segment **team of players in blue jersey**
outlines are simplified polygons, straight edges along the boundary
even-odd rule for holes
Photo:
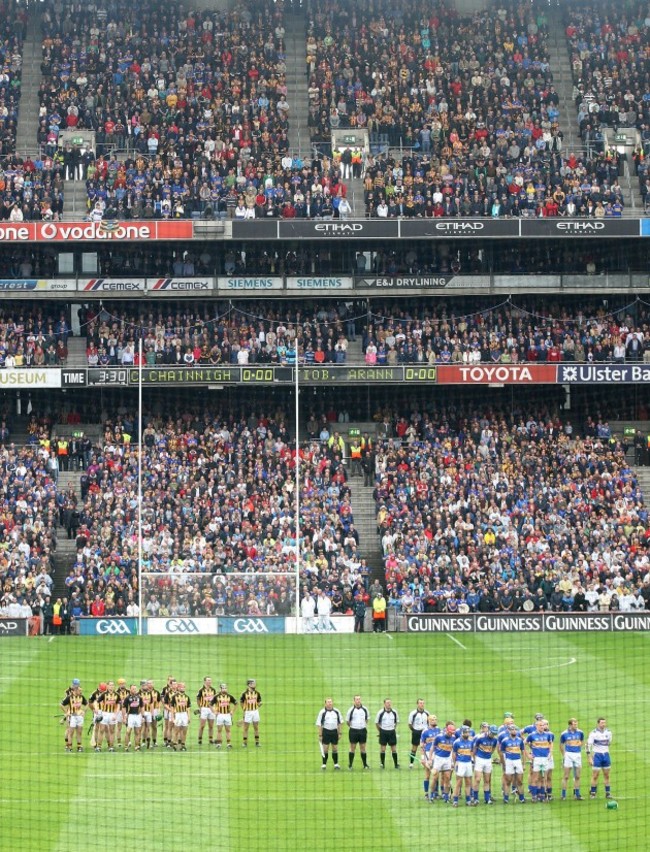
[[[529,765],[528,789],[530,800],[535,803],[551,801],[555,736],[543,714],[537,714],[533,723],[521,729],[515,724],[512,713],[506,713],[501,727],[482,722],[478,734],[472,729],[470,720],[466,719],[458,729],[450,720],[440,727],[436,716],[428,713],[427,726],[420,735],[421,759],[425,774],[424,783],[425,799],[432,802],[440,800],[457,808],[464,789],[466,806],[478,806],[481,784],[485,805],[493,805],[492,770],[494,764],[500,764],[502,771],[501,781],[503,803],[508,804],[511,798],[524,804],[528,800],[524,792],[524,766]],[[596,727],[586,739],[575,718],[571,718],[565,731],[560,735],[559,744],[563,768],[562,799],[566,801],[569,779],[573,774],[573,799],[582,800],[580,785],[583,752],[585,748],[592,771],[590,797],[596,798],[599,775],[602,771],[606,798],[611,799],[610,776],[610,748],[612,737],[604,718],[599,718]],[[456,776],[452,790],[452,772]]]

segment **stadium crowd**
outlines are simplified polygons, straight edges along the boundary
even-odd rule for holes
[[[61,131],[68,129],[91,130],[95,135],[95,152],[66,140],[62,150],[66,175],[86,180],[90,216],[119,218],[184,217],[209,207],[234,209],[238,190],[270,169],[273,184],[282,155],[288,151],[287,131],[289,110],[286,95],[283,16],[280,6],[239,5],[232,11],[188,11],[178,2],[164,8],[151,1],[134,5],[120,1],[97,13],[66,0],[45,9],[40,118],[38,141],[51,157],[59,147]]]
[[[364,171],[364,197],[367,215],[380,217],[517,216],[574,216],[617,217],[623,214],[623,196],[618,180],[618,155],[596,146],[589,158],[573,152],[563,153],[563,134],[559,124],[559,97],[552,83],[545,9],[512,1],[462,17],[441,3],[433,11],[425,3],[398,10],[387,3],[374,4],[372,11],[346,9],[343,4],[318,4],[311,20],[307,42],[311,125],[315,139],[322,143],[329,138],[332,127],[366,128],[389,146],[408,149],[403,159],[380,155],[368,158]],[[345,177],[354,172],[354,150],[333,151]]]
[[[635,476],[625,458],[623,445],[609,432],[608,424],[588,419],[579,434],[541,407],[512,415],[494,408],[460,417],[451,406],[432,415],[416,413],[393,421],[394,437],[377,445],[375,495],[378,527],[384,554],[389,603],[402,612],[517,611],[524,609],[566,611],[646,609],[650,600],[650,579],[647,529],[648,513]]]
[[[515,302],[508,300],[498,305],[457,298],[452,304],[415,299],[396,310],[394,301],[302,303],[300,307],[268,301],[185,307],[174,306],[144,313],[141,308],[102,307],[97,314],[93,306],[84,310],[83,325],[87,340],[87,359],[90,366],[137,365],[137,336],[143,327],[143,349],[145,366],[168,365],[266,364],[277,365],[333,363],[347,364],[350,344],[360,338],[362,360],[369,365],[507,363],[616,363],[650,361],[650,317],[647,304],[641,302],[606,308],[599,299],[550,303],[522,297]]]
[[[270,416],[263,413],[237,416],[189,414],[166,418],[148,417],[143,436],[143,537],[142,541],[143,615],[286,614],[294,602],[293,577],[295,560],[294,449],[290,445],[283,411]],[[65,581],[74,610],[80,615],[123,615],[136,613],[138,597],[137,472],[137,451],[131,442],[135,418],[127,415],[106,423],[102,445],[93,452],[82,475],[82,496],[72,534],[76,541],[78,555]],[[333,431],[328,443],[311,442],[301,453],[301,571],[304,588],[316,588],[324,583],[341,600],[357,592],[365,594],[368,572],[359,554],[340,436]]]
[[[49,454],[38,446],[16,447],[11,441],[11,435],[6,419],[0,421],[0,470],[3,490],[0,495],[0,614],[6,617],[28,617],[44,606],[47,618],[54,617],[53,606],[62,602],[52,600],[53,578],[53,555],[56,550],[58,525],[55,477],[49,463]]]

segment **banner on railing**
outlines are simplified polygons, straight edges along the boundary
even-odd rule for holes
[[[627,613],[595,612],[593,613],[532,613],[512,614],[490,613],[450,614],[427,614],[409,615],[405,617],[406,631],[413,633],[486,633],[569,632],[573,631],[602,632],[650,631],[650,612]]]

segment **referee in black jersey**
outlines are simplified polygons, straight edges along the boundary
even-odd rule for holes
[[[332,757],[335,770],[340,770],[340,766],[338,762],[338,744],[341,732],[342,722],[342,718],[339,710],[334,707],[332,698],[327,698],[323,708],[319,713],[316,722],[322,758],[322,764],[321,769],[326,771],[326,765],[328,760],[330,748],[332,749]]]
[[[367,729],[369,717],[369,710],[363,705],[360,695],[354,695],[353,704],[348,711],[346,715],[346,722],[349,728],[349,770],[352,770],[356,749],[358,743],[364,770],[369,770],[370,768],[367,763],[366,747],[367,739]]]
[[[428,718],[430,714],[425,708],[425,704],[423,699],[419,698],[415,709],[410,712],[408,719],[408,725],[411,732],[411,749],[409,757],[410,760],[409,769],[413,769],[415,759],[420,742],[422,732],[428,727]]]
[[[378,713],[375,720],[376,727],[379,733],[380,753],[380,768],[385,770],[385,765],[386,747],[390,748],[394,764],[396,770],[400,770],[397,751],[397,736],[396,729],[399,722],[399,716],[396,710],[392,707],[392,703],[390,699],[386,697],[382,708]]]

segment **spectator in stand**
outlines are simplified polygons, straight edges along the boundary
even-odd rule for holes
[[[558,420],[542,410],[514,416],[498,411],[458,419],[443,410],[432,416],[427,413],[410,418],[417,436],[413,442],[384,441],[378,448],[376,470],[377,519],[385,558],[386,581],[403,611],[457,611],[461,603],[479,611],[520,611],[529,600],[533,608],[572,611],[585,588],[593,583],[612,599],[639,600],[647,586],[649,560],[645,527],[648,514],[636,479],[625,459],[625,449],[615,438],[601,440],[588,422],[581,437],[569,438]]]

